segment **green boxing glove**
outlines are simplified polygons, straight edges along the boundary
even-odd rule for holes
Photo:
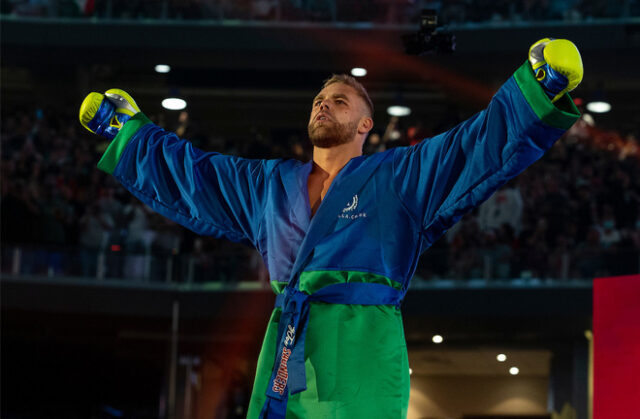
[[[114,138],[125,123],[141,110],[130,95],[124,91],[119,89],[109,89],[103,94],[92,92],[85,98],[80,108],[79,115],[80,122],[87,130],[110,140]]]
[[[566,93],[571,91],[577,87],[582,80],[583,76],[583,66],[580,54],[576,46],[571,41],[563,39],[544,38],[538,41],[531,46],[529,50],[529,61],[537,79],[553,103]]]

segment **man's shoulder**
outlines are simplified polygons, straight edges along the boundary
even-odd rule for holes
[[[354,158],[353,157],[341,171],[344,172],[343,177],[352,175],[369,177],[373,176],[378,177],[389,171],[391,164],[393,154],[392,150],[387,150],[385,151],[378,152],[371,154],[364,154]]]
[[[391,169],[393,165],[394,159],[398,152],[402,152],[403,147],[396,147],[366,155],[364,163],[370,165],[377,165],[377,174],[385,173],[385,169]]]

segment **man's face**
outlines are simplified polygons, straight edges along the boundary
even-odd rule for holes
[[[312,106],[308,129],[309,138],[314,146],[322,148],[328,148],[350,142],[354,140],[358,131],[358,125],[361,118],[366,116],[366,112],[364,102],[352,87],[340,82],[330,85],[321,90],[314,99]]]

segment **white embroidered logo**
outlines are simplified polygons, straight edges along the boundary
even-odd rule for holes
[[[345,212],[353,211],[357,208],[358,202],[358,194],[354,195],[351,202],[347,204],[347,206],[342,210],[343,214]]]
[[[345,219],[353,220],[359,218],[367,217],[367,214],[363,212],[354,214],[352,212],[356,210],[359,200],[357,194],[353,196],[352,201],[348,203],[346,207],[342,211],[342,213],[338,215],[338,218]]]

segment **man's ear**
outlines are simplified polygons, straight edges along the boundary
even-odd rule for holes
[[[369,132],[373,127],[373,122],[372,118],[366,116],[361,118],[358,124],[358,133],[361,134],[365,134]]]

